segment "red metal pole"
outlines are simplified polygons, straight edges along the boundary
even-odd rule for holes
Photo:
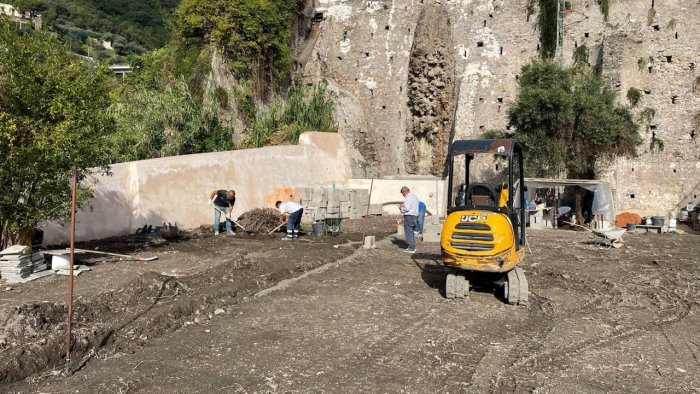
[[[73,279],[74,262],[75,230],[76,200],[77,178],[77,174],[75,166],[72,171],[72,183],[71,219],[70,238],[70,256],[69,265],[68,288],[68,309],[67,320],[66,343],[66,369],[69,367],[71,355],[71,333],[73,309]]]

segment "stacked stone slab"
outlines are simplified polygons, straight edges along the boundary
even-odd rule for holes
[[[45,258],[43,253],[39,252],[31,254],[31,259],[32,273],[35,273],[47,270],[48,268]]]
[[[304,220],[315,222],[327,219],[358,219],[366,216],[368,208],[369,198],[369,191],[366,189],[344,189],[322,188],[306,188],[302,190],[302,197],[301,204],[304,208]],[[381,204],[369,204],[369,215],[381,215],[383,211]]]
[[[14,245],[0,252],[0,277],[9,281],[16,281],[16,280],[28,277],[32,271],[32,255],[26,246]]]

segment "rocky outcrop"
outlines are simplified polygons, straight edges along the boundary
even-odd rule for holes
[[[454,107],[454,95],[455,63],[450,18],[445,9],[439,6],[432,6],[424,9],[419,18],[415,34],[409,62],[408,89],[408,107],[410,112],[409,127],[406,136],[408,151],[406,169],[408,173],[442,175],[444,172],[447,153],[449,147]]]

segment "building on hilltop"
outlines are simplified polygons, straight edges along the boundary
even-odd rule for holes
[[[20,29],[24,28],[24,24],[30,25],[34,30],[42,30],[42,16],[34,11],[28,10],[21,10],[12,5],[13,4],[0,3],[0,17],[6,17],[11,21],[17,23],[18,28]]]

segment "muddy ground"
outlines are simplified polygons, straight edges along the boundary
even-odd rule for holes
[[[374,250],[358,249],[362,231],[359,222],[347,224],[341,237],[307,237],[288,245],[276,237],[238,235],[233,237],[194,233],[182,241],[141,250],[139,254],[160,256],[156,262],[101,261],[77,278],[76,339],[70,374],[61,374],[65,323],[65,277],[44,278],[0,292],[0,378],[3,392],[419,392],[651,392],[700,392],[700,239],[698,235],[630,234],[621,249],[599,249],[584,232],[540,230],[527,233],[532,250],[524,265],[530,284],[530,307],[515,307],[504,304],[493,287],[477,281],[468,301],[445,300],[438,244],[421,243],[415,256],[400,251],[404,241],[387,238]],[[370,220],[367,233],[383,236],[395,231],[390,217]],[[134,245],[123,240],[85,246],[133,251]]]

